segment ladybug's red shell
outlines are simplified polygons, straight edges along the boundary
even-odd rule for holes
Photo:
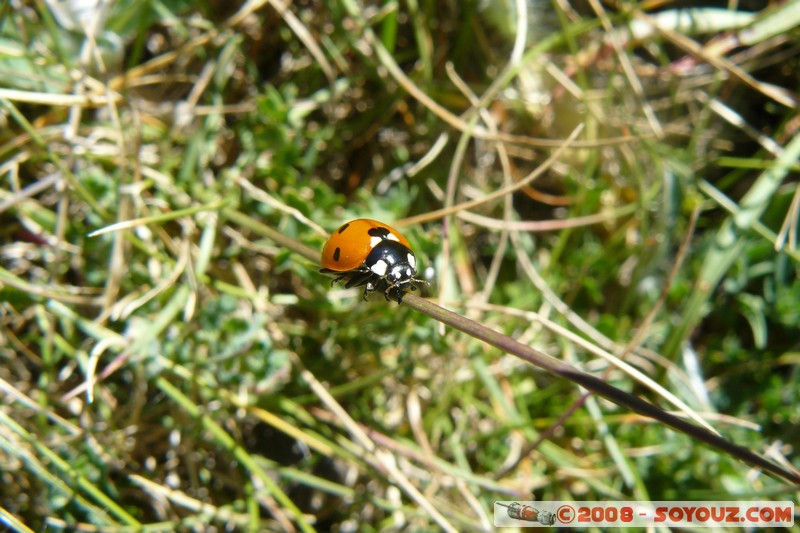
[[[389,240],[396,241],[410,249],[410,244],[401,234],[388,225],[378,221],[369,219],[357,219],[344,224],[331,234],[324,246],[321,259],[323,268],[335,272],[347,272],[360,268],[370,253],[382,240]]]

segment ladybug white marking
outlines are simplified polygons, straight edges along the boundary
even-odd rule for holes
[[[385,276],[388,268],[387,262],[380,260],[374,264],[369,267],[370,270],[377,275],[382,277]]]
[[[370,238],[370,247],[373,248],[385,240],[391,240],[399,242],[399,238],[395,235],[390,232],[383,236],[374,236]]]

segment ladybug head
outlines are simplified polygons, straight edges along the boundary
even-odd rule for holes
[[[392,285],[402,285],[408,283],[413,280],[416,273],[415,266],[415,256],[409,251],[408,257],[404,260],[390,266],[386,276],[388,282]]]

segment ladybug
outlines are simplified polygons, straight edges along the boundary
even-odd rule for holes
[[[415,290],[415,283],[426,283],[416,277],[416,259],[408,241],[396,230],[384,223],[369,219],[356,219],[344,224],[331,234],[323,248],[321,273],[337,276],[331,284],[344,280],[346,288],[365,286],[363,296],[365,300],[370,293],[377,290],[382,290],[387,300],[394,299],[400,304],[405,287]]]

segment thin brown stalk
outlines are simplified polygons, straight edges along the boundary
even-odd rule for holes
[[[747,463],[784,479],[794,484],[800,485],[800,473],[786,469],[744,447],[735,444],[709,431],[675,416],[644,400],[623,391],[601,380],[543,352],[519,342],[494,330],[413,294],[406,294],[403,299],[404,304],[441,322],[504,351],[546,371],[569,380],[595,393],[612,402],[645,416],[659,421],[701,442],[705,443]]]

